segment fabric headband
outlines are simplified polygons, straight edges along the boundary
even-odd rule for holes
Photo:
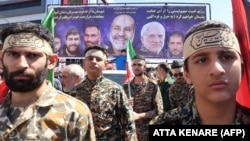
[[[207,29],[195,32],[193,34],[189,35],[187,39],[185,40],[184,45],[183,54],[185,60],[187,58],[197,51],[202,49],[216,47],[222,47],[235,49],[237,52],[241,54],[240,47],[237,39],[235,35],[232,30],[224,28],[211,28]]]
[[[36,35],[32,33],[19,33],[17,34],[12,34],[8,36],[7,37],[4,42],[2,52],[4,52],[7,48],[16,47],[16,46],[21,47],[33,47],[41,49],[45,54],[49,55],[53,54],[52,48],[46,40],[42,39]]]
[[[92,49],[88,51],[87,51],[85,55],[85,59],[86,58],[90,56],[93,56],[102,58],[106,58],[106,55],[100,50],[96,49]]]
[[[145,65],[147,63],[143,60],[139,59],[134,59],[133,58],[132,63],[135,63]]]

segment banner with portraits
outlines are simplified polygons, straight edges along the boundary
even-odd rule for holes
[[[56,40],[57,36],[61,43],[58,48],[58,53],[60,57],[67,58],[83,58],[83,52],[88,47],[95,44],[99,44],[107,50],[109,58],[113,58],[121,53],[122,50],[127,48],[127,40],[131,39],[136,54],[140,54],[146,57],[147,61],[156,61],[170,59],[182,59],[183,40],[188,29],[199,22],[210,19],[210,4],[127,4],[121,5],[96,5],[66,6],[54,6],[55,11],[54,16],[55,26],[54,31]]]

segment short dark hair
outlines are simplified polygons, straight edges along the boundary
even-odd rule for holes
[[[143,60],[145,61],[145,57],[141,55],[137,54],[135,54],[137,55],[133,57],[132,60],[136,59]]]
[[[99,32],[100,30],[100,29],[99,25],[95,24],[96,23],[92,23],[87,25],[86,26],[84,30],[84,33],[86,29],[92,27],[94,27],[98,29]]]
[[[73,28],[69,30],[68,30],[66,34],[66,38],[70,35],[80,35],[80,33],[78,29],[74,28]]]
[[[153,67],[150,67],[146,68],[146,70],[147,74],[148,72],[155,71],[155,68]]]
[[[86,53],[90,50],[94,49],[102,51],[105,55],[107,57],[108,57],[106,49],[100,45],[95,45],[91,46],[85,49],[84,53],[84,57]]]
[[[121,52],[121,53],[126,52],[126,49],[122,49]]]
[[[168,41],[171,39],[169,38],[175,35],[180,36],[182,38],[182,42],[184,42],[184,38],[185,38],[184,34],[180,31],[175,31],[171,33],[170,34],[168,37]]]
[[[166,62],[160,62],[158,65],[158,67],[163,68],[163,69],[165,72],[169,72],[170,70],[170,69],[167,64]]]
[[[180,64],[181,63],[176,60],[174,60],[171,65],[171,69],[181,68],[183,66]]]
[[[54,36],[54,38],[59,38],[61,41],[61,36],[57,33],[55,33]]]

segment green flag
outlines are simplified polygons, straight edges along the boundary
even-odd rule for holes
[[[42,25],[43,25],[48,28],[53,36],[54,36],[54,24],[55,26],[54,21],[54,10],[53,8],[47,13],[46,17],[42,20]],[[51,81],[53,87],[54,85],[54,69],[48,71],[47,79],[50,81]]]

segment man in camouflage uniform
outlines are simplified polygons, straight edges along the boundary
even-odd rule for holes
[[[3,42],[3,47],[0,56],[3,63],[3,67],[6,83],[10,90],[0,107],[0,140],[51,140],[55,141],[70,140],[95,141],[95,135],[91,112],[90,111],[86,104],[68,95],[56,90],[46,78],[49,69],[53,69],[55,67],[58,60],[58,56],[52,52],[54,46],[52,37],[48,29],[38,24],[27,22],[23,22],[19,23],[15,23],[2,30],[1,35],[1,39]]]
[[[160,89],[163,101],[163,103],[164,111],[168,111],[170,108],[169,93],[169,89],[171,86],[171,85],[168,81],[168,76],[170,76],[170,69],[167,64],[166,62],[163,62],[159,63],[156,69],[156,70],[159,80],[158,84]]]
[[[200,23],[192,27],[188,32],[185,38],[184,45],[184,76],[187,82],[193,85],[194,89],[192,93],[195,96],[184,106],[180,106],[157,117],[150,121],[150,124],[171,124],[194,125],[213,125],[250,124],[250,109],[239,104],[236,100],[236,94],[241,82],[243,67],[243,60],[242,60],[240,47],[237,39],[231,28],[225,24],[218,21],[209,20]]]
[[[128,84],[124,84],[124,86],[123,87],[128,97],[130,97],[129,100],[130,104],[133,106],[134,114],[134,119],[136,124],[136,128],[138,139],[140,141],[147,141],[148,139],[148,135],[149,131],[148,126],[149,121],[155,116],[159,114],[163,113],[163,105],[161,93],[158,84],[153,80],[148,78],[144,72],[146,69],[146,62],[144,57],[139,55],[136,55],[132,60],[132,69],[135,76]],[[130,87],[130,92],[129,90]]]
[[[137,139],[134,120],[133,119],[133,114],[132,107],[129,105],[127,97],[122,88],[119,84],[104,77],[102,71],[104,70],[107,63],[107,55],[106,51],[103,47],[97,46],[91,46],[85,50],[84,54],[83,67],[86,71],[87,76],[84,81],[74,88],[69,94],[85,102],[89,106],[92,113],[95,129],[96,137],[98,141],[136,141]]]
[[[183,67],[178,61],[174,60],[171,64],[171,71],[176,80],[171,86],[169,89],[169,95],[170,109],[177,108],[175,107],[181,106],[185,106],[183,105],[187,104],[188,100],[190,100],[190,97],[191,99],[193,95],[189,93],[192,89],[192,85],[188,84],[184,78],[183,75]]]

